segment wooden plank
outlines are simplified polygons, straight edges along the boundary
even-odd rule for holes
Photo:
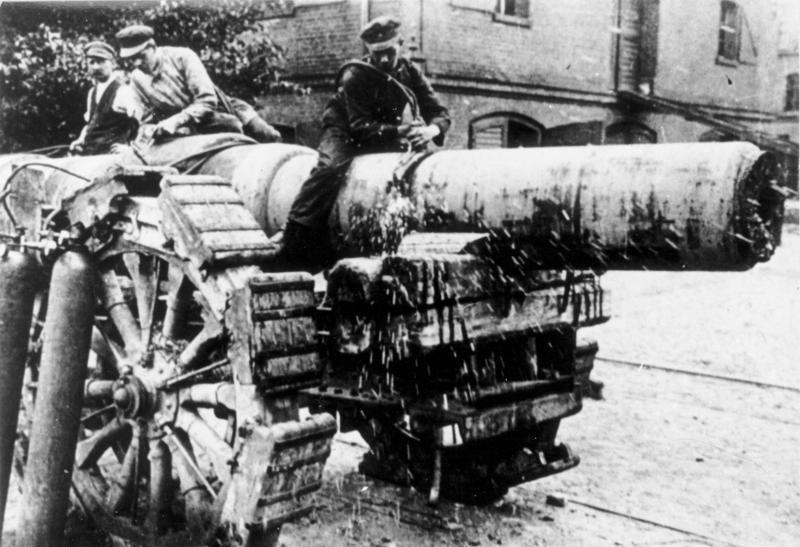
[[[182,216],[188,219],[199,232],[217,231],[248,230],[261,230],[251,213],[239,205],[222,204],[200,205],[194,204],[180,207]]]
[[[255,250],[268,249],[273,248],[264,232],[259,229],[225,230],[227,231],[203,231],[200,235],[200,239],[204,245],[215,251]]]
[[[261,352],[284,351],[296,348],[308,347],[316,342],[316,326],[312,317],[308,316],[272,321],[265,321],[254,324],[253,351],[256,355]]]
[[[224,203],[228,202],[233,203],[243,204],[242,200],[237,191],[228,184],[221,185],[215,184],[209,184],[207,185],[182,185],[170,187],[169,191],[175,201],[185,204]]]

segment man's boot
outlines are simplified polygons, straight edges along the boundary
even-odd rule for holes
[[[330,238],[326,227],[311,227],[289,220],[285,226],[282,239],[275,238],[282,245],[277,257],[282,266],[288,268],[308,271],[314,273],[329,265],[333,259],[333,254],[330,242]]]

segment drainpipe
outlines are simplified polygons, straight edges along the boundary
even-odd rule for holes
[[[361,15],[360,13],[361,21],[360,28],[362,28],[369,22],[370,18],[370,4],[369,0],[361,0]]]
[[[614,45],[614,58],[613,69],[614,91],[619,91],[620,52],[621,47],[622,23],[622,0],[616,0],[616,22],[615,26],[616,32],[616,37],[612,42]]]

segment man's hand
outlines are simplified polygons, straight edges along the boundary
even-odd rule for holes
[[[399,137],[407,137],[409,134],[416,126],[413,124],[405,123],[407,124],[401,124],[397,126],[397,132]]]
[[[75,154],[79,154],[83,153],[84,143],[83,139],[79,138],[71,142],[69,146],[69,152]]]
[[[431,141],[441,133],[440,128],[434,124],[420,127],[414,127],[408,132],[407,137],[413,148],[415,149],[424,147],[427,143]]]
[[[153,138],[156,139],[164,138],[172,136],[176,134],[178,130],[177,120],[173,118],[168,118],[163,120],[157,124],[153,132]]]
[[[134,152],[133,151],[133,147],[129,145],[122,143],[113,143],[110,149],[113,154],[124,155],[128,155],[133,156]]]

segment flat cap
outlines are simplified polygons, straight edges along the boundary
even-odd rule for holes
[[[86,44],[83,49],[85,57],[100,58],[110,60],[116,60],[116,54],[113,48],[105,42],[101,41],[93,41]]]
[[[365,42],[370,49],[378,49],[391,46],[396,42],[399,35],[400,22],[394,18],[389,16],[381,16],[370,21],[365,25],[360,34],[361,39]]]
[[[153,40],[154,32],[152,27],[145,25],[131,25],[117,32],[116,37],[120,46],[120,58],[127,58],[137,54],[142,50]]]

